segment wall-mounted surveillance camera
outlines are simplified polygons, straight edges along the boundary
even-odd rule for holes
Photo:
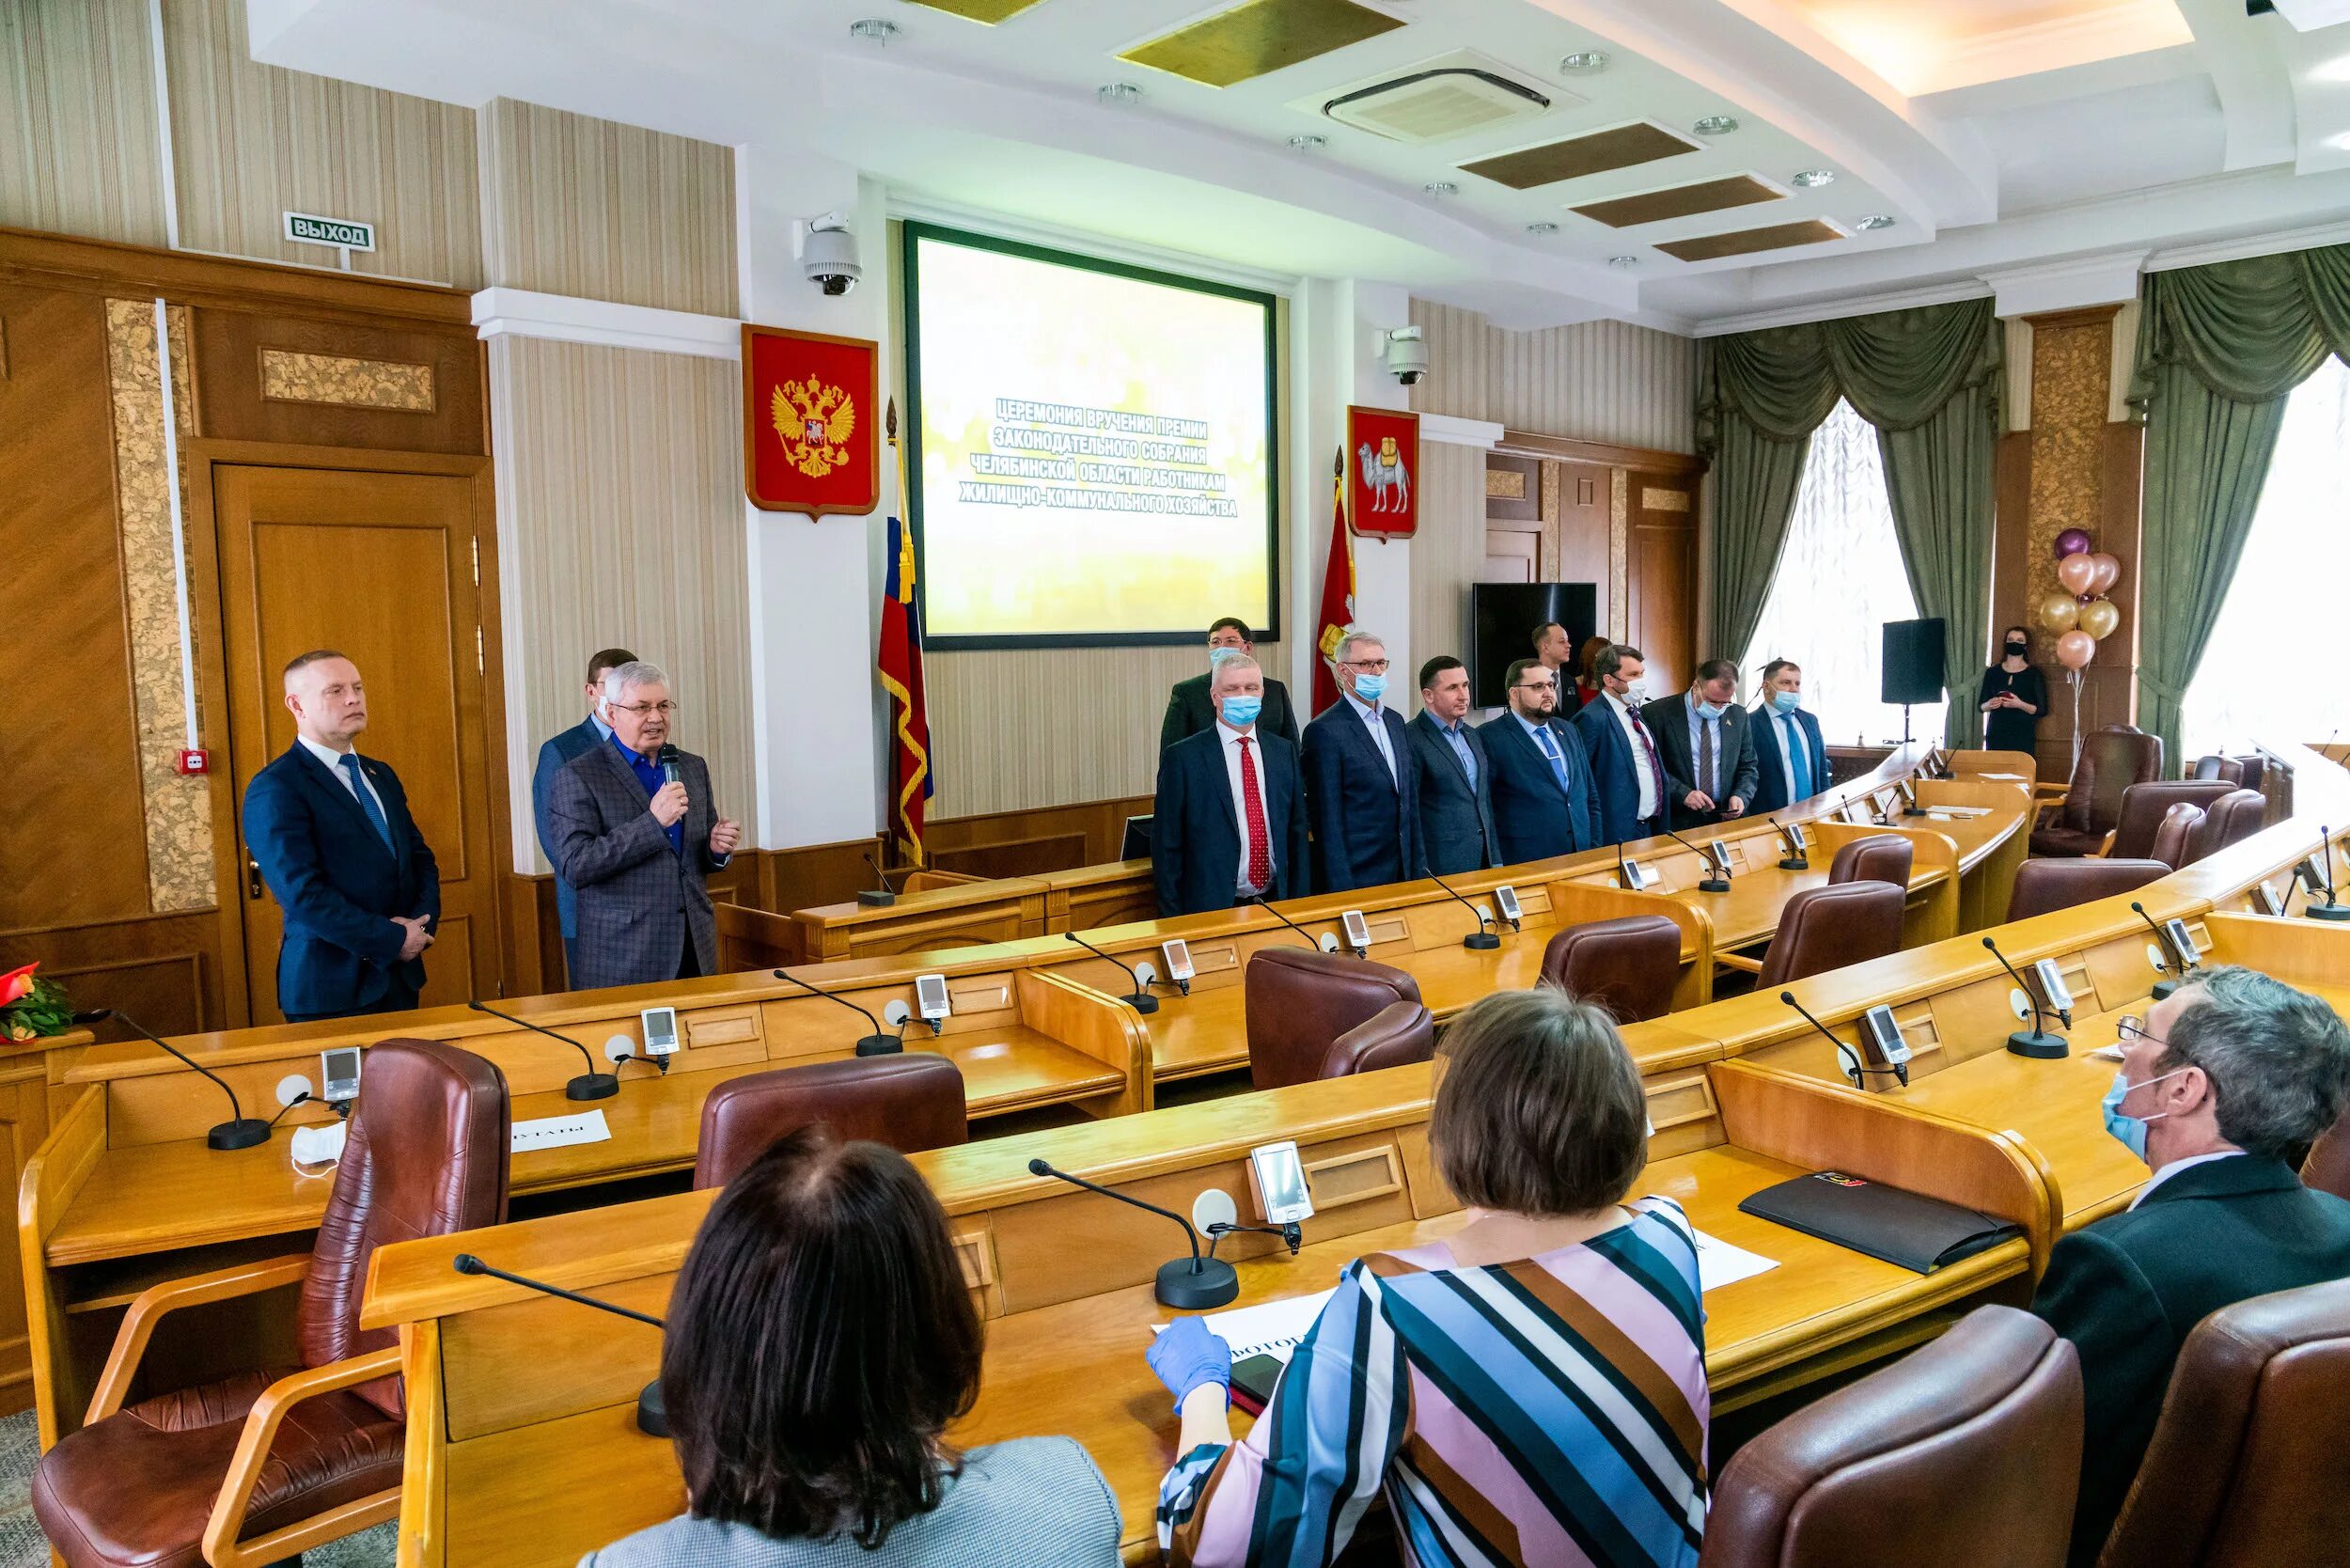
[[[1386,334],[1386,363],[1388,370],[1402,385],[1416,385],[1428,371],[1430,357],[1421,328],[1416,325],[1403,327]]]
[[[827,296],[836,297],[850,293],[862,274],[857,243],[843,215],[834,212],[807,221],[798,250],[805,275]]]

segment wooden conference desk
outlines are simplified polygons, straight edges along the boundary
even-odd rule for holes
[[[1268,1237],[1243,1238],[1242,1304],[1324,1290],[1348,1258],[1443,1236],[1459,1224],[1456,1202],[1434,1171],[1425,1138],[1432,1070],[1423,1065],[914,1156],[946,1206],[989,1337],[981,1398],[951,1435],[965,1446],[1042,1432],[1067,1432],[1087,1445],[1119,1497],[1127,1561],[1155,1561],[1151,1515],[1158,1480],[1173,1458],[1178,1421],[1143,1359],[1151,1325],[1167,1321],[1147,1282],[1179,1240],[1150,1217],[1025,1171],[1031,1155],[1180,1210],[1204,1186],[1245,1194],[1245,1151],[1272,1137],[1295,1136],[1318,1193],[1310,1244],[1292,1261]],[[1704,1232],[1778,1261],[1778,1268],[1706,1295],[1708,1364],[1719,1410],[1928,1337],[1981,1299],[2022,1297],[2055,1235],[2053,1199],[2029,1154],[2010,1138],[1802,1077],[1704,1059],[1711,1049],[1661,1024],[1627,1031],[1657,1100],[1700,1086],[1702,1111],[1660,1127],[1638,1190],[1674,1196]],[[408,1466],[400,1536],[402,1568],[549,1568],[678,1511],[683,1498],[672,1449],[633,1429],[636,1390],[658,1372],[658,1341],[584,1309],[452,1272],[460,1250],[639,1309],[660,1311],[710,1195],[696,1194],[383,1248],[373,1262],[362,1324],[401,1329],[410,1399]],[[1736,1202],[1762,1186],[1828,1164],[1951,1199],[2015,1221],[2027,1236],[1923,1277],[1740,1214]]]

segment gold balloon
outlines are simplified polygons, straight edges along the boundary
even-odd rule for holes
[[[2073,629],[2078,623],[2081,608],[2074,596],[2068,593],[2052,593],[2044,598],[2040,604],[2038,614],[2041,624],[2050,633],[2060,635]]]
[[[2101,642],[2118,628],[2121,618],[2118,608],[2108,600],[2099,599],[2078,609],[2078,627]]]

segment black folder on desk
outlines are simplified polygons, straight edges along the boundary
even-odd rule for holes
[[[1822,1171],[1786,1181],[1753,1194],[1739,1204],[1741,1211],[1922,1274],[1956,1262],[2006,1240],[2023,1236],[2023,1228],[1970,1209],[1841,1172]]]

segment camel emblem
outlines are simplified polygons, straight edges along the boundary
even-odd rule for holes
[[[1368,442],[1358,445],[1358,462],[1362,481],[1374,494],[1369,510],[1375,513],[1410,511],[1410,478],[1394,436],[1383,437],[1376,453]]]

